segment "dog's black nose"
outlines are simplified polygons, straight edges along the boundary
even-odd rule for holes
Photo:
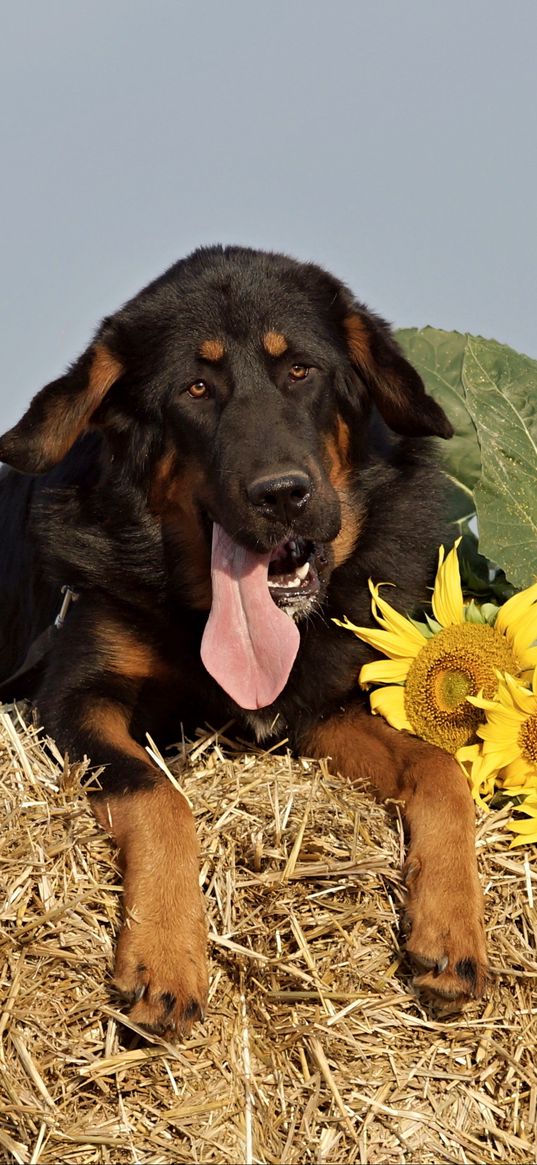
[[[247,487],[247,494],[250,501],[267,516],[276,518],[289,525],[307,504],[311,496],[312,484],[308,475],[298,469],[287,473],[282,473],[277,476],[265,475],[254,480]]]

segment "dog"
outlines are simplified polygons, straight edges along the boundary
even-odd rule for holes
[[[118,845],[124,872],[125,922],[116,947],[115,984],[135,1021],[153,1032],[186,1035],[205,1012],[208,982],[205,921],[198,876],[198,848],[190,804],[151,761],[144,747],[147,732],[160,739],[176,740],[180,724],[235,722],[267,746],[287,736],[295,753],[330,758],[333,769],[402,808],[407,834],[408,951],[418,965],[417,986],[451,1000],[479,996],[487,978],[481,889],[476,871],[473,804],[463,774],[450,755],[371,716],[356,677],[373,652],[333,622],[346,616],[358,624],[372,624],[368,579],[397,582],[391,601],[405,612],[426,601],[444,521],[443,479],[432,437],[450,438],[453,427],[398,347],[388,325],[356,299],[344,284],[314,264],[242,247],[200,248],[172,267],[101,324],[88,348],[65,374],[38,392],[22,419],[0,439],[1,605],[0,676],[3,694],[35,699],[44,727],[72,759],[87,756],[103,770],[91,799],[94,814]],[[59,631],[54,624],[65,586],[72,601]]]

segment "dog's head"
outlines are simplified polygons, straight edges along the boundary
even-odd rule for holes
[[[44,388],[34,399],[23,419],[0,440],[0,459],[25,473],[43,473],[59,462],[87,427],[99,427],[104,439],[103,473],[125,475],[147,494],[148,507],[162,525],[164,538],[182,560],[182,579],[193,605],[212,608],[204,643],[205,663],[214,675],[214,652],[226,657],[222,669],[255,668],[254,655],[270,656],[279,676],[255,702],[269,703],[296,651],[298,634],[288,614],[300,619],[318,599],[332,570],[350,555],[359,533],[360,516],[352,486],[367,458],[367,436],[374,408],[393,432],[414,437],[451,435],[451,427],[441,408],[426,394],[422,381],[398,349],[386,324],[353,299],[346,287],[319,268],[280,256],[237,248],[209,248],[177,264],[102,325],[89,348],[63,377]],[[240,636],[252,642],[238,651],[239,666],[233,658],[233,640]]]

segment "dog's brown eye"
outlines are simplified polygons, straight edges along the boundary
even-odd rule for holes
[[[294,364],[289,371],[289,377],[294,382],[300,381],[306,379],[310,371],[309,367],[302,364]]]
[[[208,395],[209,390],[206,382],[202,380],[198,380],[189,386],[188,391],[189,395],[195,399],[199,399]]]

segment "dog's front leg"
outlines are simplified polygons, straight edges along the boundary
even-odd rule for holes
[[[55,704],[55,716],[45,716],[45,723],[72,756],[88,755],[94,767],[104,766],[98,782],[103,792],[91,793],[90,800],[96,817],[118,845],[124,876],[124,919],[116,954],[115,985],[122,998],[130,1005],[130,1018],[158,1034],[168,1030],[187,1035],[195,1021],[203,1017],[207,996],[206,924],[199,884],[198,846],[192,812],[184,795],[153,765],[143,747],[134,740],[129,731],[130,712],[122,703],[86,694]]]
[[[475,812],[465,777],[454,759],[445,752],[406,733],[398,732],[356,704],[316,725],[300,742],[301,751],[316,757],[330,756],[333,768],[350,779],[366,781],[383,800],[399,803],[408,835],[408,849],[404,872],[408,895],[404,929],[408,935],[407,950],[420,968],[416,985],[450,1000],[481,995],[487,978],[487,963],[483,919],[483,898],[477,872],[475,849]]]

